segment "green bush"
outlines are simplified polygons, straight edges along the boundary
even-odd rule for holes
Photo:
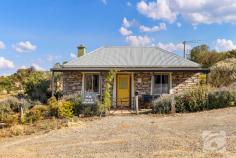
[[[3,110],[6,112],[7,111],[19,112],[19,109],[22,104],[22,102],[18,99],[15,97],[9,97],[5,99],[0,102],[0,111]]]
[[[112,105],[112,100],[110,92],[111,90],[112,85],[112,81],[113,81],[115,76],[117,72],[117,70],[111,70],[106,76],[105,88],[103,97],[102,102],[103,103],[99,104],[98,110],[100,114],[105,114],[109,109],[110,111],[110,109]]]
[[[64,100],[69,101],[73,104],[73,114],[79,116],[80,113],[81,115],[82,111],[81,98],[80,94],[79,94],[75,93],[77,94],[68,95],[64,96]]]
[[[186,91],[186,92],[175,97],[176,103],[176,112],[193,112],[202,111],[206,109],[207,109],[208,101],[208,97],[207,99],[209,88],[205,86],[200,86],[198,87],[193,88],[190,90]]]
[[[91,116],[98,115],[98,104],[94,104],[96,105],[82,105],[83,109],[83,110],[80,112],[86,116]]]
[[[164,114],[164,113],[167,114],[171,112],[172,96],[165,96],[161,97],[153,101],[153,113],[157,113]]]
[[[26,121],[28,122],[32,122],[40,120],[44,118],[45,117],[45,113],[49,110],[49,107],[45,105],[35,105],[34,107],[27,112],[25,118],[26,116]]]
[[[69,101],[61,100],[59,103],[59,116],[63,118],[72,118],[73,116],[73,103]]]
[[[59,108],[58,102],[55,96],[52,97],[48,99],[48,103],[50,110],[51,117],[52,116],[58,117],[59,116],[58,112]]]
[[[50,88],[50,75],[48,73],[42,72],[32,72],[25,80],[24,78],[23,85],[25,93],[29,96],[31,100],[38,100],[43,103],[47,103],[46,102],[50,95],[49,86]]]
[[[214,91],[209,93],[208,96],[208,103],[209,101],[208,108],[210,109],[225,108],[223,107],[235,106],[236,104],[236,93],[235,91],[221,90],[217,90],[219,91]]]

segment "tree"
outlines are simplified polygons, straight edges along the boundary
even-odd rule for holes
[[[190,59],[191,60],[200,64],[202,64],[203,67],[210,67],[216,63],[227,58],[227,53],[223,52],[217,52],[213,50],[209,50],[209,47],[206,45],[200,45],[195,47],[191,50]]]
[[[6,90],[8,94],[11,90],[12,90],[14,86],[13,87],[14,84],[12,80],[11,81],[10,77],[1,77],[0,80],[0,90],[3,90],[1,91]]]
[[[227,52],[226,53],[229,58],[236,58],[236,49],[232,49],[234,50],[231,50]]]
[[[44,72],[33,72],[30,76],[23,81],[23,85],[25,93],[30,97],[30,99],[34,100],[38,100],[44,103],[45,103],[50,95],[49,89],[50,83],[50,75]]]
[[[202,45],[194,47],[191,51],[190,58],[192,61],[199,62],[200,58],[201,60],[202,55],[209,52],[209,48],[208,45]]]

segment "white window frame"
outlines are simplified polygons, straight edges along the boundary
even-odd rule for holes
[[[154,76],[159,75],[168,75],[169,83],[168,81],[169,89],[168,94],[172,94],[172,73],[170,72],[160,72],[158,73],[154,73],[152,74],[151,83],[151,95],[164,95],[162,94],[154,94],[154,80],[155,82],[154,77]]]
[[[83,73],[82,80],[82,91],[85,92],[85,81],[86,83],[85,79],[85,75],[98,75],[99,77],[99,86],[98,84],[99,88],[98,86],[98,92],[96,92],[94,93],[101,94],[101,76],[100,72],[83,72],[82,75]]]

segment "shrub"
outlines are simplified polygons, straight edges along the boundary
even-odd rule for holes
[[[207,106],[208,102],[207,97],[209,89],[209,87],[203,86],[199,86],[194,88],[193,88],[190,90],[186,91],[186,92],[175,97],[176,101],[176,112],[194,112],[201,111],[207,109]]]
[[[102,115],[102,113],[106,113],[108,109],[109,110],[111,108],[112,104],[112,100],[110,92],[112,84],[112,82],[117,72],[117,70],[112,70],[107,74],[106,78],[105,87],[103,99],[101,104],[99,104],[98,112],[99,111]]]
[[[73,103],[69,101],[61,100],[59,103],[59,116],[63,118],[72,118],[73,116]]]
[[[168,95],[169,96],[163,96],[153,101],[153,113],[161,113],[159,114],[169,113],[171,112],[172,96]]]
[[[82,105],[83,109],[83,111],[81,111],[83,115],[84,114],[86,116],[93,116],[98,114],[98,104],[93,104],[95,105]]]
[[[235,91],[221,90],[217,90],[219,91],[214,91],[209,93],[208,98],[209,103],[208,106],[209,109],[222,108],[231,106],[235,106],[236,104],[236,93]]]
[[[215,64],[215,65],[211,67],[211,71],[209,75],[209,83],[216,87],[227,86],[231,84],[236,81],[236,60],[235,58],[231,58],[219,62]]]
[[[10,126],[18,124],[19,120],[19,115],[17,114],[12,114],[14,113],[10,114],[4,114],[0,115],[0,121],[6,123],[7,126]]]
[[[24,133],[24,126],[20,125],[16,125],[11,127],[10,126],[9,133],[10,131],[10,135],[15,135],[16,136],[25,134]]]
[[[26,113],[26,118],[27,122],[32,122],[40,120],[44,118],[45,116],[45,111],[46,113],[49,109],[47,106],[43,105],[37,105],[35,106],[30,110]]]
[[[81,98],[80,94],[76,93],[77,94],[68,95],[64,96],[64,100],[69,101],[73,104],[73,114],[77,115],[77,116],[82,113],[82,111]]]
[[[58,111],[59,107],[58,102],[55,96],[52,97],[48,99],[48,103],[50,110],[51,116],[53,116],[58,117],[59,115],[58,116]]]
[[[3,111],[7,112],[5,111],[10,111],[19,112],[19,109],[22,104],[19,99],[18,99],[15,97],[9,97],[5,99],[0,102],[1,108],[0,106],[0,110],[3,109],[1,110],[6,109]]]

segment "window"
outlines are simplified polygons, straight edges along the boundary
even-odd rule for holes
[[[154,75],[154,79],[153,83],[154,81],[153,88],[153,94],[168,94],[169,92],[169,75],[165,74],[161,74],[159,75]]]
[[[126,78],[124,78],[120,77],[119,82],[119,89],[128,89],[128,82]]]
[[[83,79],[85,79],[84,83],[85,87],[85,91],[88,92],[97,92],[98,94],[99,90],[99,75],[97,74],[85,74],[85,78]]]

